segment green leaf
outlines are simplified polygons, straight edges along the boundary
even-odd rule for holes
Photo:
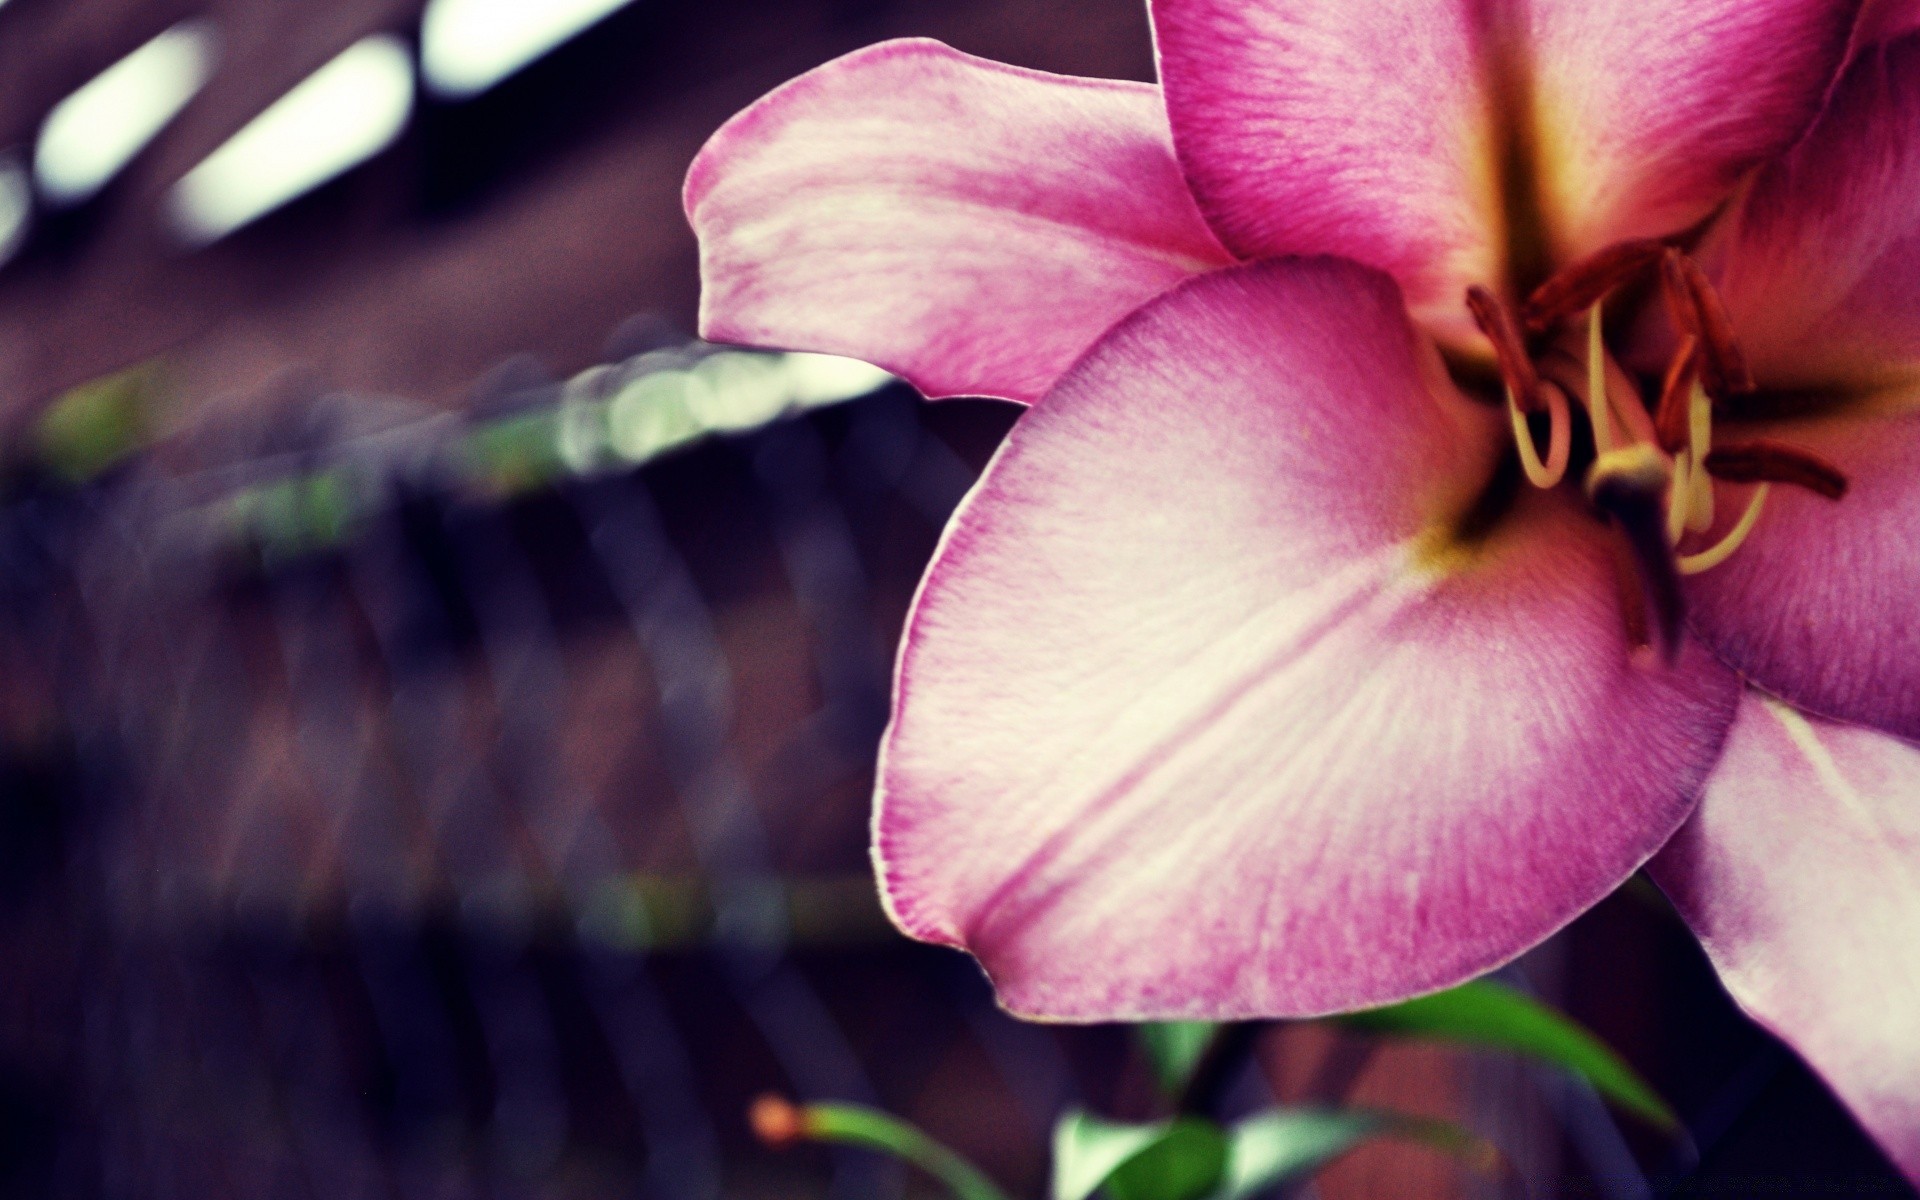
[[[818,1103],[802,1106],[799,1135],[811,1140],[859,1146],[891,1154],[927,1172],[947,1186],[957,1200],[1009,1200],[1003,1191],[968,1160],[907,1122],[867,1106],[842,1103]]]
[[[1300,1108],[1267,1110],[1233,1126],[1226,1179],[1217,1200],[1239,1200],[1262,1192],[1289,1179],[1311,1174],[1382,1130],[1382,1119],[1373,1113]]]
[[[158,386],[158,370],[145,364],[84,384],[64,393],[40,417],[34,433],[42,459],[58,472],[76,484],[92,478],[147,443],[152,416],[151,409]]]
[[[1198,1064],[1213,1041],[1219,1025],[1203,1021],[1173,1021],[1142,1024],[1136,1027],[1136,1034],[1149,1060],[1164,1095],[1170,1099],[1178,1096],[1186,1086]]]
[[[1433,1039],[1508,1050],[1550,1063],[1583,1078],[1613,1103],[1663,1129],[1674,1131],[1680,1126],[1672,1110],[1637,1073],[1590,1031],[1551,1007],[1509,986],[1490,980],[1479,980],[1436,994],[1381,1008],[1335,1018],[1341,1025],[1363,1032]]]
[[[1213,1193],[1225,1176],[1229,1147],[1226,1134],[1214,1123],[1195,1116],[1145,1125],[1111,1122],[1074,1110],[1064,1115],[1055,1126],[1053,1200],[1085,1200],[1102,1187],[1113,1200],[1195,1200]]]
[[[1462,1159],[1479,1169],[1499,1160],[1496,1152],[1484,1141],[1450,1123],[1358,1109],[1340,1110],[1305,1107],[1271,1109],[1237,1123],[1231,1131],[1231,1145],[1225,1182],[1211,1200],[1245,1200],[1288,1181],[1309,1177],[1370,1138],[1391,1137],[1419,1142]]]

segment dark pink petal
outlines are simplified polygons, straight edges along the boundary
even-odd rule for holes
[[[1861,52],[1877,43],[1887,41],[1920,27],[1920,0],[1865,0],[1855,29],[1854,40],[1854,53]]]
[[[909,934],[975,952],[1014,1011],[1059,1018],[1228,1017],[1322,1012],[1391,1000],[1475,975],[1532,945],[1619,883],[1685,819],[1735,708],[1738,683],[1698,649],[1672,672],[1631,664],[1602,528],[1564,496],[1528,491],[1482,541],[1463,546],[1446,532],[1481,490],[1504,443],[1498,414],[1459,398],[1386,277],[1339,259],[1279,260],[1206,275],[1149,304],[1116,327],[1019,424],[951,526],[910,619],[878,791],[875,854],[892,913]]]
[[[1699,935],[1722,980],[1743,1008],[1798,1049],[1824,1076],[1909,1177],[1920,1183],[1920,912],[1920,748],[1882,734],[1801,714],[1779,701],[1750,691],[1695,815],[1649,869]]]
[[[1852,64],[1821,119],[1796,149],[1761,173],[1745,203],[1730,222],[1714,255],[1721,260],[1720,285],[1751,364],[1763,385],[1786,387],[1838,384],[1866,386],[1910,376],[1920,363],[1920,37],[1907,37],[1865,50]]]
[[[844,354],[873,362],[904,376],[929,395],[979,394],[1031,401],[1102,331],[1140,303],[1190,276],[1231,262],[1201,220],[1174,160],[1158,91],[1150,85],[1052,76],[977,59],[932,41],[901,39],[850,54],[784,85],[723,126],[694,161],[686,185],[686,209],[701,242],[702,334],[715,340]]]
[[[1468,284],[1500,282],[1499,215],[1488,111],[1477,48],[1482,36],[1467,0],[1388,0],[1359,4],[1306,0],[1155,0],[1152,7],[1162,79],[1177,146],[1202,208],[1227,245],[1248,258],[1291,253],[1335,253],[1386,270],[1397,278],[1415,312],[1430,320],[1466,322],[1462,299]]]
[[[1693,628],[1724,660],[1763,687],[1815,712],[1876,727],[1910,738],[1920,738],[1920,521],[1920,414],[1897,417],[1837,419],[1787,424],[1755,431],[1811,450],[1846,474],[1851,488],[1838,502],[1795,487],[1775,487],[1750,539],[1726,562],[1690,580]],[[1744,506],[1743,489],[1722,489],[1719,535]]]
[[[1787,148],[1812,122],[1844,56],[1860,0],[1513,0],[1529,13],[1526,42],[1531,49],[1544,205],[1555,245],[1564,258],[1582,255],[1618,240],[1663,235],[1689,227],[1725,201],[1744,173]]]
[[[1155,0],[1153,11],[1173,136],[1202,208],[1227,245],[1245,257],[1302,252],[1335,252],[1387,270],[1400,280],[1416,313],[1448,330],[1458,324],[1461,294],[1469,283],[1504,284],[1509,245],[1537,242],[1543,231],[1509,226],[1503,191],[1531,195],[1552,257],[1562,264],[1619,239],[1678,232],[1722,204],[1744,172],[1786,147],[1811,121],[1845,49],[1859,0],[1379,0],[1359,4],[1304,0]]]

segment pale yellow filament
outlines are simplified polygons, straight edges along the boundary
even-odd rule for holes
[[[1522,467],[1529,482],[1537,488],[1546,489],[1556,486],[1564,476],[1569,458],[1571,423],[1567,398],[1558,387],[1550,383],[1544,383],[1541,388],[1549,407],[1550,432],[1548,457],[1544,463],[1540,458],[1525,417],[1521,412],[1511,389],[1506,394],[1508,411]]]
[[[1689,532],[1702,533],[1712,526],[1715,515],[1715,496],[1712,477],[1703,468],[1692,471],[1690,479],[1691,489],[1687,498],[1688,502],[1685,524]]]
[[[1602,303],[1597,300],[1590,310],[1587,353],[1588,392],[1586,397],[1597,453],[1603,455],[1614,448],[1611,407],[1607,394],[1604,352],[1602,337]]]
[[[1690,455],[1695,466],[1701,468],[1711,448],[1712,414],[1711,401],[1697,380],[1693,386],[1689,401],[1689,427]],[[1712,479],[1703,468],[1692,472],[1686,527],[1693,532],[1702,532],[1711,527],[1715,516]]]
[[[1762,483],[1756,487],[1748,504],[1737,524],[1716,544],[1701,553],[1677,557],[1676,567],[1681,574],[1698,574],[1721,564],[1736,551],[1747,538],[1757,523],[1762,508],[1770,490],[1770,484]]]
[[[1673,458],[1673,474],[1668,497],[1667,531],[1670,542],[1677,543],[1686,531],[1686,519],[1690,510],[1692,491],[1692,463],[1690,451],[1682,450]]]

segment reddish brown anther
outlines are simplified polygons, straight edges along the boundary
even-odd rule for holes
[[[1682,331],[1699,339],[1699,369],[1702,386],[1715,399],[1754,391],[1756,386],[1734,334],[1732,322],[1718,293],[1691,257],[1670,248],[1662,258],[1662,276],[1669,310]]]
[[[776,1094],[766,1093],[753,1100],[748,1112],[748,1122],[755,1135],[768,1147],[774,1149],[786,1149],[800,1141],[806,1134],[805,1113],[797,1106]]]
[[[1708,453],[1703,464],[1709,474],[1729,482],[1744,483],[1774,482],[1790,484],[1806,488],[1830,499],[1841,499],[1849,488],[1849,480],[1841,470],[1812,452],[1792,445],[1765,439],[1722,443]]]
[[[1688,443],[1690,394],[1697,372],[1697,339],[1689,333],[1683,339],[1666,373],[1655,413],[1656,438],[1661,447],[1670,453],[1676,452]]]
[[[1659,240],[1645,239],[1617,243],[1579,260],[1557,273],[1533,292],[1525,307],[1525,326],[1531,333],[1545,333],[1566,318],[1586,310],[1616,288],[1631,282],[1661,260],[1667,248]]]
[[[1524,414],[1539,411],[1545,406],[1539,391],[1538,375],[1527,351],[1520,329],[1506,305],[1483,285],[1469,286],[1466,296],[1466,303],[1476,323],[1492,344],[1502,379],[1513,395],[1515,403]]]

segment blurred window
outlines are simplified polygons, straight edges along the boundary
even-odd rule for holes
[[[57,206],[81,202],[96,193],[160,132],[206,83],[217,53],[215,33],[205,21],[186,21],[174,26],[111,66],[59,103],[43,122],[36,147],[34,167],[40,193]]]
[[[389,145],[404,128],[413,105],[414,78],[411,58],[402,40],[382,33],[362,39],[289,91],[189,172],[169,195],[169,217],[177,233],[192,245],[212,242],[368,159]]]
[[[424,14],[422,29],[422,71],[428,89],[451,99],[479,94],[630,2],[626,0],[548,0],[542,3],[528,3],[524,0],[431,0]]]

